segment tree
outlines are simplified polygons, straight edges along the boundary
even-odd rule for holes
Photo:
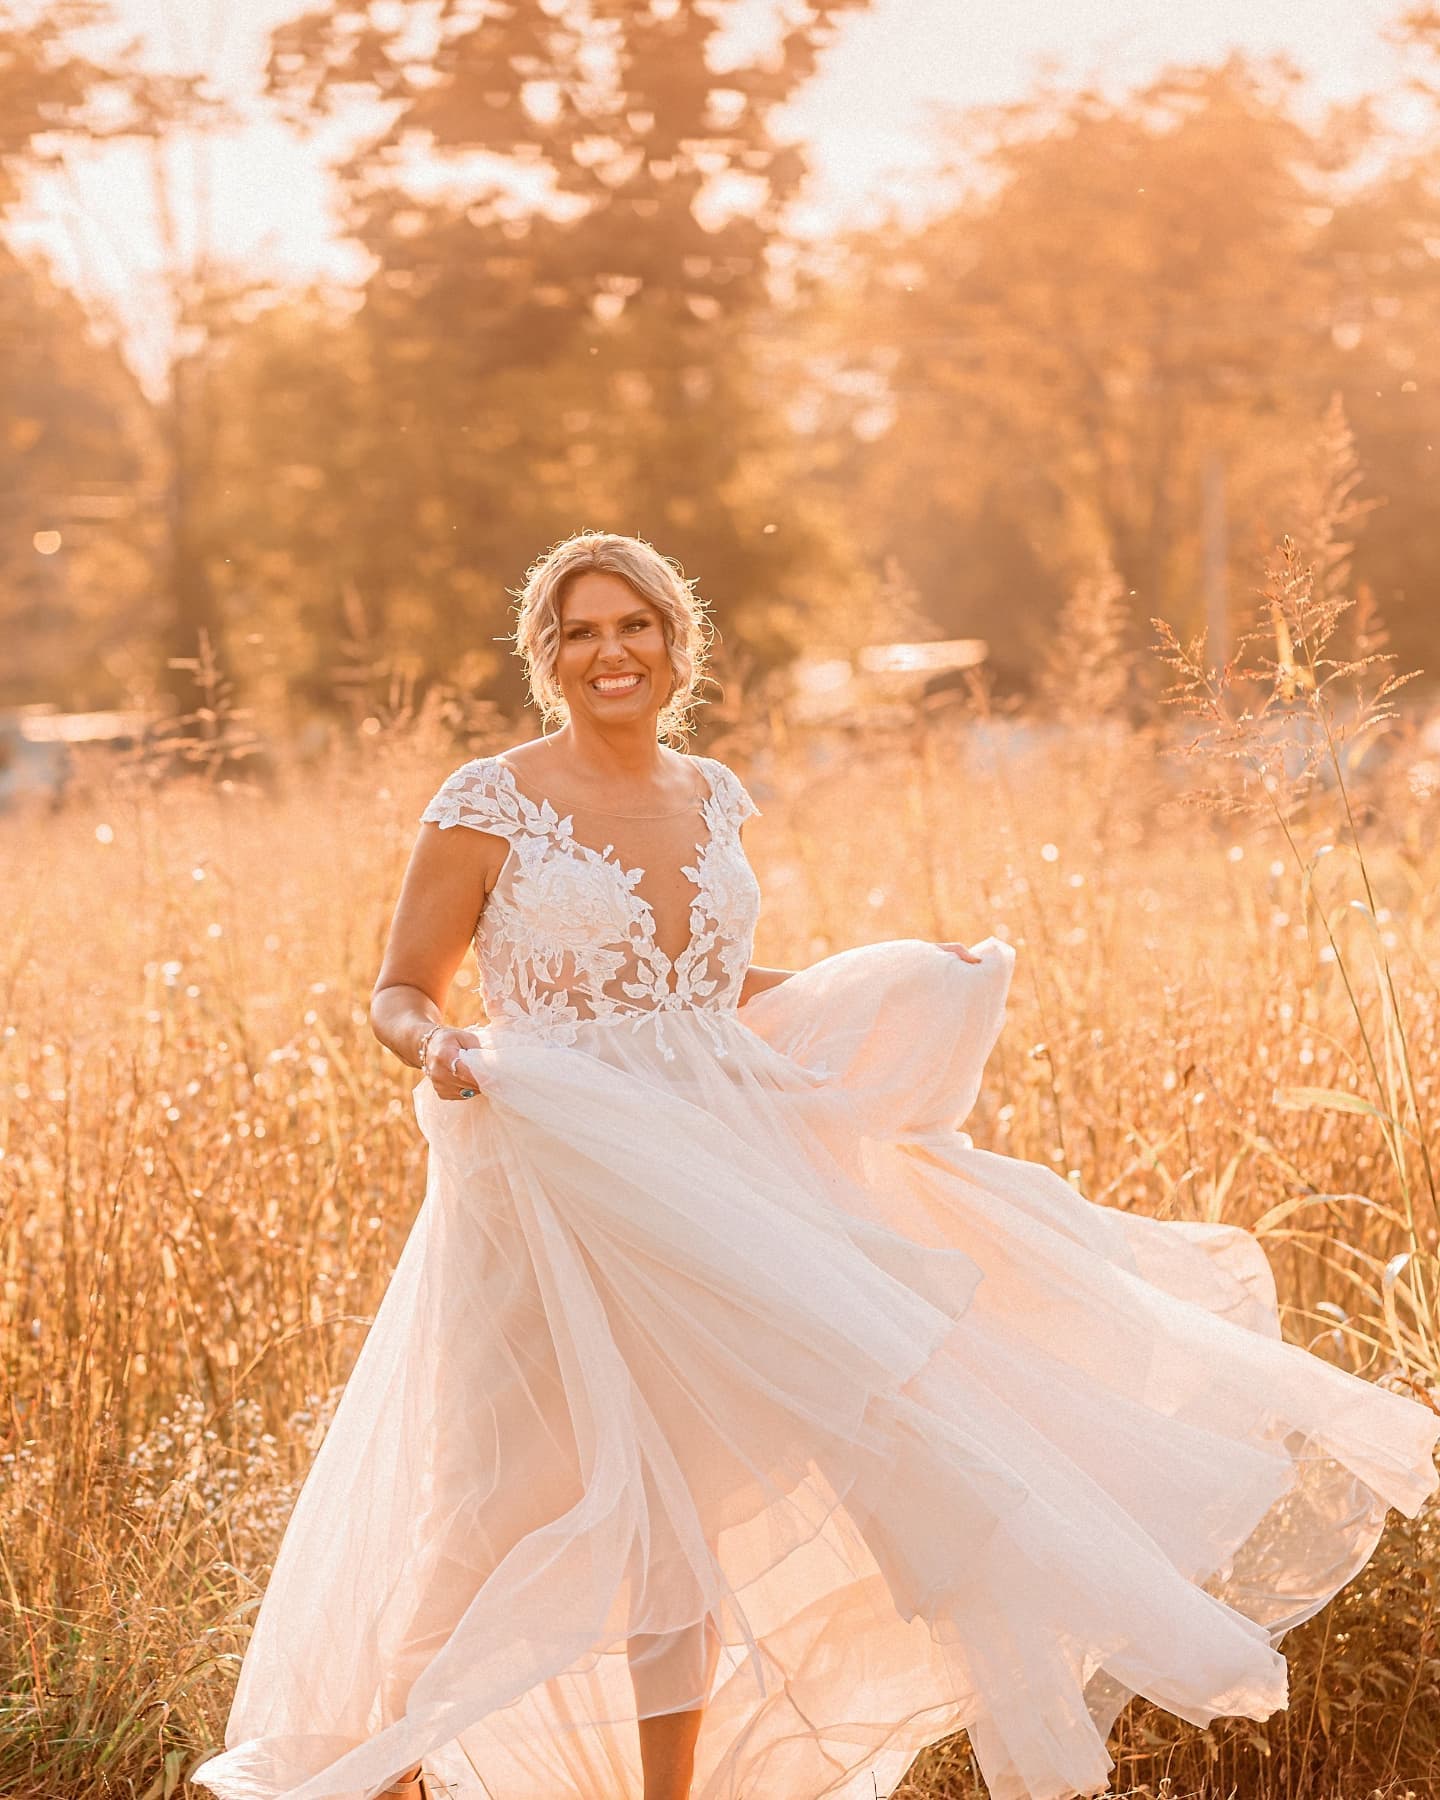
[[[342,427],[332,451],[315,444],[311,498],[345,535],[344,572],[288,566],[310,616],[341,620],[349,591],[390,649],[435,672],[490,666],[511,699],[519,689],[491,642],[506,628],[510,588],[544,546],[583,524],[644,534],[698,575],[734,633],[776,655],[774,620],[803,605],[826,565],[825,536],[786,492],[787,427],[756,358],[771,314],[766,260],[805,165],[797,148],[772,137],[769,114],[809,74],[836,15],[863,0],[820,0],[784,29],[772,55],[721,68],[714,48],[732,4],[508,1],[481,9],[447,0],[430,7],[313,13],[274,34],[271,91],[306,125],[362,94],[389,107],[389,123],[340,167],[351,229],[375,262],[356,318],[333,326],[318,378]],[[266,580],[230,512],[212,534],[232,596]],[[260,358],[282,352],[273,333]]]
[[[102,705],[128,698],[135,678],[144,678],[123,635],[144,600],[145,554],[134,520],[133,492],[146,470],[146,407],[141,393],[116,351],[97,343],[81,308],[37,263],[0,246],[0,605],[0,632],[6,644],[0,698],[11,704],[45,699],[68,705]],[[0,6],[0,220],[8,217],[32,172],[52,152],[56,135],[79,127],[101,74],[73,50],[73,32],[97,17],[92,6],[60,5],[23,20],[9,7]]]
[[[894,422],[866,457],[867,511],[886,522],[882,549],[898,547],[941,621],[958,633],[987,636],[1016,680],[1029,681],[1062,597],[1096,568],[1113,567],[1131,592],[1133,630],[1157,613],[1194,628],[1202,619],[1202,497],[1207,467],[1223,467],[1237,587],[1247,582],[1258,538],[1284,527],[1279,514],[1298,451],[1323,416],[1336,275],[1318,234],[1329,217],[1327,142],[1299,126],[1288,104],[1295,77],[1233,58],[1220,67],[1173,71],[1117,104],[1089,93],[1040,95],[1001,113],[958,121],[972,145],[988,129],[985,178],[919,232],[878,234],[859,243],[851,342],[867,347],[886,380]]]
[[[1323,253],[1335,274],[1335,291],[1325,341],[1317,358],[1317,374],[1340,397],[1355,440],[1363,493],[1376,508],[1354,547],[1355,590],[1369,594],[1385,620],[1401,667],[1423,667],[1431,681],[1440,680],[1440,610],[1435,599],[1440,577],[1440,516],[1434,503],[1440,471],[1440,394],[1425,374],[1440,334],[1440,186],[1435,179],[1432,152],[1394,161],[1364,187],[1340,198],[1321,234]]]

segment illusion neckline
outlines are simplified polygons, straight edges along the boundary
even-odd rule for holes
[[[696,755],[689,758],[699,766],[705,786],[703,792],[693,796],[684,805],[659,812],[629,812],[595,806],[587,802],[562,802],[550,795],[534,795],[522,787],[513,768],[498,755],[492,760],[504,773],[517,797],[538,812],[547,806],[560,819],[573,824],[577,815],[637,821],[658,821],[700,812],[716,798],[716,785],[706,760]],[[571,810],[561,811],[562,806],[568,806]]]
[[[689,933],[683,948],[672,958],[658,942],[658,924],[652,903],[635,889],[634,883],[649,872],[642,864],[629,869],[610,843],[602,848],[582,843],[573,837],[575,813],[559,813],[548,796],[537,802],[521,788],[511,767],[498,756],[488,759],[499,770],[527,818],[531,830],[564,840],[572,850],[618,871],[639,914],[638,921],[644,944],[661,978],[656,1000],[663,1007],[679,1001],[681,976],[687,976],[709,951],[701,925],[707,914],[714,916],[709,901],[708,862],[716,837],[720,790],[715,763],[696,756],[707,790],[682,811],[694,811],[705,830],[704,842],[696,842],[694,865],[682,865],[680,873],[692,881],[695,890],[688,908]]]

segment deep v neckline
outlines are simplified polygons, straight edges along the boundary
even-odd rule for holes
[[[717,792],[714,775],[708,759],[697,756],[690,759],[700,768],[706,791],[695,799],[694,807],[704,831],[704,838],[693,847],[694,864],[682,864],[679,873],[689,879],[695,890],[687,908],[688,932],[685,944],[673,960],[658,943],[655,910],[635,884],[653,871],[643,866],[626,866],[611,843],[601,848],[580,842],[573,836],[575,810],[560,815],[547,797],[535,800],[521,788],[512,768],[498,757],[491,759],[499,769],[529,831],[586,859],[612,867],[621,877],[641,935],[640,948],[659,976],[660,991],[671,999],[680,993],[680,982],[700,955],[708,954],[710,933],[704,930],[708,900],[706,864],[715,841]]]

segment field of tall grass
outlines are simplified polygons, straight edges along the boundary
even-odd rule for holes
[[[365,1008],[419,809],[463,757],[532,732],[462,741],[425,723],[361,735],[260,785],[86,765],[61,809],[0,820],[0,1196],[5,1222],[0,1292],[0,1795],[165,1800],[220,1740],[239,1656],[286,1515],[422,1197],[424,1147],[410,1107],[414,1077],[370,1037]],[[970,1128],[977,1143],[1056,1167],[1096,1204],[1250,1226],[1274,1260],[1288,1336],[1352,1370],[1438,1399],[1435,1119],[1440,1050],[1440,762],[1405,720],[1364,760],[1325,746],[1324,668],[1291,710],[1305,732],[1212,742],[1188,762],[1167,748],[1204,735],[1204,705],[1141,725],[1072,705],[1001,715],[977,692],[886,726],[820,737],[761,722],[708,746],[742,770],[763,810],[746,833],[766,898],[756,960],[793,968],[846,945],[890,937],[1009,938],[1019,951],[1008,1021]],[[1434,1512],[1392,1524],[1371,1565],[1324,1612],[1287,1638],[1292,1705],[1265,1723],[1220,1720],[1203,1732],[1137,1702],[1116,1727],[1117,1794],[1287,1800],[1440,1794],[1439,1546]],[[981,1794],[962,1736],[919,1760],[906,1791],[945,1800]],[[1232,769],[1259,811],[1186,802]],[[476,1018],[472,967],[459,977],[450,1017]]]

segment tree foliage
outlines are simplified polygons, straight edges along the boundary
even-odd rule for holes
[[[1089,93],[1043,93],[996,116],[958,121],[967,144],[991,135],[983,173],[944,214],[901,239],[891,230],[853,244],[849,341],[855,358],[884,374],[894,420],[852,475],[872,497],[866,514],[883,522],[870,549],[905,555],[932,609],[955,631],[987,636],[1016,680],[1027,681],[1043,662],[1045,637],[1068,592],[1103,569],[1123,577],[1135,631],[1154,613],[1192,628],[1203,620],[1203,487],[1209,465],[1223,472],[1233,584],[1244,584],[1257,556],[1295,524],[1289,508],[1331,394],[1339,390],[1359,431],[1361,463],[1380,490],[1422,512],[1422,470],[1433,484],[1434,397],[1402,382],[1433,336],[1440,281],[1433,189],[1419,171],[1391,167],[1359,193],[1350,172],[1375,143],[1356,117],[1307,130],[1293,112],[1294,77],[1234,57],[1222,67],[1175,71],[1117,103]],[[1417,565],[1399,532],[1357,553],[1357,573],[1400,610]]]
[[[731,5],[594,3],[561,7],[511,0],[507,4],[314,13],[277,31],[269,67],[272,93],[304,125],[368,96],[389,118],[339,169],[348,225],[373,262],[358,310],[342,320],[300,308],[259,324],[220,373],[227,415],[250,423],[228,439],[212,533],[232,600],[265,621],[263,657],[279,642],[314,697],[324,686],[346,609],[365,620],[382,663],[418,673],[494,682],[513,699],[519,680],[494,642],[507,628],[511,589],[546,545],[584,525],[639,533],[695,572],[725,618],[729,643],[773,659],[837,557],[828,531],[786,496],[792,447],[763,347],[774,317],[766,263],[805,165],[798,148],[773,134],[770,114],[809,74],[836,15],[860,0],[804,8],[767,54],[726,64],[716,49]]]
[[[146,407],[137,385],[116,350],[97,341],[82,306],[35,261],[0,244],[0,636],[7,648],[0,670],[0,704],[61,697],[75,704],[102,704],[149,679],[146,650],[126,641],[147,576],[143,532],[137,529],[135,495],[146,474]],[[39,15],[0,5],[0,220],[20,198],[28,171],[42,158],[47,135],[73,127],[82,119],[100,73],[74,50],[74,31],[94,18],[90,6],[56,5]]]
[[[0,550],[0,607],[28,636],[11,685],[28,698],[123,698],[205,629],[249,698],[295,715],[438,679],[513,706],[521,684],[505,643],[513,589],[546,546],[583,525],[640,533],[696,575],[726,634],[719,667],[731,690],[806,646],[845,654],[876,635],[984,637],[1002,678],[1056,692],[1055,625],[1095,612],[1094,677],[1102,688],[1163,615],[1188,637],[1223,600],[1247,617],[1255,569],[1287,532],[1303,554],[1308,473],[1336,395],[1353,439],[1367,515],[1351,554],[1356,588],[1405,663],[1440,673],[1433,595],[1440,552],[1435,492],[1440,393],[1427,372],[1440,331],[1440,192],[1432,143],[1402,147],[1363,104],[1313,120],[1293,69],[1234,57],[1215,67],[1175,68],[1121,97],[1042,86],[1018,103],[953,117],[926,219],[812,243],[790,235],[806,159],[776,124],[854,0],[776,8],[772,43],[744,39],[741,0],[380,0],[314,11],[275,30],[266,71],[269,101],[303,134],[351,145],[334,167],[343,223],[369,271],[354,291],[262,292],[219,251],[173,264],[160,300],[175,329],[166,391],[143,401],[113,354],[90,342],[73,302],[14,258],[0,265],[8,392],[0,449],[10,529]],[[0,204],[56,130],[125,132],[154,146],[222,124],[222,99],[194,77],[86,64],[64,10],[22,30],[0,9]],[[78,495],[105,493],[114,507],[69,535],[65,556],[38,561],[29,536]],[[1396,28],[1432,92],[1439,40],[1433,7],[1414,8]]]

